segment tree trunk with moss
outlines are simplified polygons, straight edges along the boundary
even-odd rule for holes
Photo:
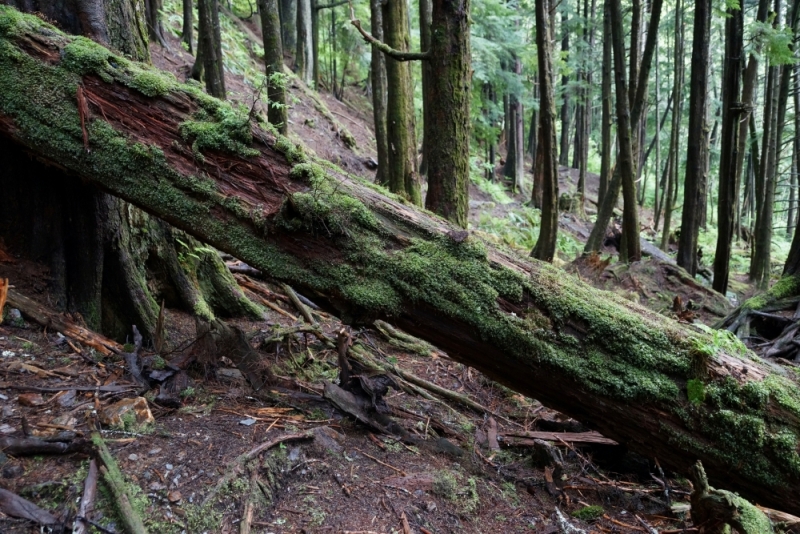
[[[386,64],[383,52],[373,46],[371,50],[371,61],[370,72],[372,88],[372,96],[374,127],[376,142],[378,165],[375,182],[388,187],[389,150],[387,136],[387,118],[386,114],[387,98]],[[371,33],[378,41],[384,41],[381,0],[370,0],[371,18]]]
[[[421,193],[417,165],[415,123],[413,107],[413,95],[410,66],[407,62],[398,60],[387,55],[385,59],[387,76],[387,135],[389,154],[389,165],[387,171],[387,180],[390,191],[405,197],[416,205],[421,205]],[[410,50],[409,19],[406,0],[387,0],[383,5],[383,25],[385,44],[397,51],[406,52]]]
[[[597,290],[543,262],[532,262],[492,248],[475,235],[464,236],[458,227],[381,193],[327,163],[316,161],[284,137],[274,137],[236,109],[151,68],[116,57],[91,41],[67,37],[38,19],[0,5],[0,134],[36,157],[128,201],[299,290],[352,324],[382,319],[445,350],[454,359],[595,428],[605,435],[682,473],[699,458],[715,486],[733,489],[763,505],[800,513],[800,391],[789,371],[776,372],[729,336],[713,336],[654,313],[613,294]],[[85,150],[76,90],[80,85],[87,102],[86,130],[90,151]]]
[[[23,256],[43,262],[50,267],[49,289],[57,308],[80,314],[88,325],[118,339],[125,339],[134,323],[149,338],[155,330],[160,302],[198,314],[205,318],[213,318],[215,314],[260,316],[261,312],[245,298],[215,252],[129,204],[34,161],[6,141],[0,143],[0,187],[19,201],[5,207],[0,215],[0,233],[11,247]],[[129,38],[111,42],[135,52],[137,47],[127,47],[140,34],[143,47],[147,45],[143,13],[134,2],[116,4],[117,11],[107,11],[110,2],[105,2],[106,9],[92,19],[92,30],[82,26],[74,29],[94,36],[127,34]],[[138,58],[150,60],[145,47]],[[127,32],[121,31],[126,20],[129,24]],[[88,20],[84,12],[79,20]]]
[[[275,126],[281,134],[286,134],[288,129],[288,117],[284,78],[283,77],[283,52],[280,23],[278,11],[278,0],[258,0],[258,4],[262,26],[262,31],[264,48],[265,72],[267,79],[268,113],[268,121]]]
[[[432,38],[429,61],[423,61],[423,68],[429,68],[431,73],[425,94],[426,124],[425,128],[428,164],[428,191],[426,197],[426,208],[462,227],[467,228],[469,193],[469,166],[471,75],[471,64],[468,15],[470,10],[469,0],[434,0],[431,32]]]

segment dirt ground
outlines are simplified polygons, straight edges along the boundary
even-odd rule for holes
[[[392,389],[386,398],[393,418],[413,439],[408,444],[378,433],[349,418],[320,395],[324,381],[335,381],[338,371],[335,352],[300,334],[261,356],[275,376],[272,383],[257,393],[224,358],[216,368],[190,367],[191,383],[181,392],[181,407],[165,408],[152,401],[152,392],[146,395],[156,423],[143,428],[126,426],[124,430],[98,424],[98,411],[135,393],[73,392],[68,388],[131,384],[118,357],[103,358],[53,332],[27,322],[0,325],[0,389],[3,403],[0,438],[21,436],[24,424],[31,435],[48,437],[67,430],[77,440],[98,428],[139,499],[138,505],[151,532],[238,532],[248,498],[256,501],[251,532],[404,532],[403,516],[414,533],[560,532],[558,513],[577,528],[593,532],[641,532],[645,523],[659,529],[681,527],[682,517],[671,514],[663,499],[663,488],[649,477],[654,468],[615,445],[574,444],[566,433],[588,429],[453,362],[437,351],[424,355],[396,349],[376,330],[352,331],[353,338],[371,349],[375,358],[483,404],[494,416],[473,411],[450,399],[424,397]],[[1,456],[2,486],[63,518],[71,517],[82,492],[89,455],[80,452],[69,455]],[[562,432],[552,445],[564,459],[563,475],[555,478],[549,462],[536,459],[529,445],[508,447],[509,433],[534,430]],[[263,442],[289,434],[323,428],[313,439],[284,442],[248,465],[204,507],[202,503],[239,456]],[[181,357],[193,339],[193,321],[185,313],[168,311],[169,349],[164,351],[167,362]],[[102,485],[91,519],[113,533],[124,531],[109,494]],[[264,323],[238,323],[258,341],[281,328],[299,324],[273,311]],[[27,521],[0,516],[0,533],[40,532]],[[322,312],[316,317],[332,338],[343,326]],[[686,497],[686,487],[676,480],[668,480],[674,500]],[[589,523],[571,515],[587,507],[599,516]],[[2,276],[26,265],[5,263]],[[503,447],[495,451],[490,444],[495,431]],[[36,292],[31,285],[17,290]]]

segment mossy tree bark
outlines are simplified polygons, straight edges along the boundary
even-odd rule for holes
[[[384,55],[377,47],[371,47],[371,61],[370,72],[372,88],[372,96],[374,127],[376,141],[378,164],[375,182],[388,187],[389,152],[387,134],[387,90],[386,67]],[[371,20],[371,34],[379,41],[383,42],[382,0],[370,0]]]
[[[386,61],[387,83],[387,136],[389,152],[389,165],[387,170],[389,190],[406,198],[418,206],[422,203],[416,156],[416,138],[410,65],[387,54]],[[402,52],[410,51],[409,17],[406,0],[387,0],[383,5],[382,15],[385,44],[392,49]]]
[[[278,0],[258,0],[258,4],[262,26],[262,31],[264,48],[265,72],[267,79],[268,113],[268,121],[277,128],[279,132],[285,135],[288,129],[288,117],[285,87],[283,76],[283,50],[279,15],[278,10]]]
[[[430,59],[422,64],[431,70],[427,84],[426,101],[436,105],[426,104],[426,140],[428,164],[428,190],[425,207],[464,228],[467,228],[469,192],[469,162],[468,158],[470,138],[471,61],[469,31],[470,0],[433,0]]]
[[[558,226],[558,169],[556,131],[555,125],[556,115],[554,92],[551,35],[547,13],[549,2],[545,0],[537,0],[535,9],[536,15],[536,34],[540,99],[539,104],[539,145],[537,149],[541,162],[542,208],[540,234],[531,256],[540,260],[551,262],[555,256]]]
[[[711,336],[654,313],[613,294],[596,290],[543,262],[530,262],[494,249],[473,235],[463,239],[457,227],[380,192],[323,162],[315,162],[285,138],[275,138],[232,107],[170,77],[112,55],[93,42],[70,39],[51,27],[41,33],[43,22],[0,5],[0,134],[41,159],[135,204],[302,291],[348,321],[365,323],[381,318],[445,350],[454,359],[591,426],[607,436],[680,471],[700,459],[715,486],[735,489],[765,505],[800,513],[800,390],[790,374],[775,371],[727,336]],[[75,93],[81,83],[89,108],[87,128],[90,150],[86,152]],[[547,16],[540,0],[537,20]]]

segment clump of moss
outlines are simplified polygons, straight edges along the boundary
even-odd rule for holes
[[[701,380],[695,379],[690,379],[687,383],[686,390],[687,388],[687,395],[690,402],[696,405],[700,405],[705,401],[706,395],[705,386]]]
[[[601,517],[605,514],[603,507],[598,505],[591,506],[587,506],[576,510],[571,513],[572,516],[578,519],[589,522],[595,521]]]
[[[443,498],[450,500],[455,500],[456,498],[459,484],[453,472],[448,470],[440,470],[435,474],[432,488],[434,494]]]
[[[258,151],[249,147],[252,143],[252,135],[249,117],[244,109],[221,108],[215,117],[204,110],[200,110],[196,113],[193,120],[180,123],[179,131],[184,140],[190,143],[197,158],[202,159],[202,151],[217,150],[247,157],[258,155]]]

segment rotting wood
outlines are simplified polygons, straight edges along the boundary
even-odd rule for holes
[[[123,523],[128,534],[147,534],[147,531],[141,519],[131,504],[131,498],[125,486],[125,482],[117,464],[99,433],[94,433],[92,439],[98,452],[98,456],[103,465],[99,469],[114,498]]]
[[[31,502],[7,490],[0,488],[0,512],[11,517],[26,519],[42,525],[54,525],[59,521],[54,515]]]
[[[282,288],[289,298],[295,307],[301,314],[304,318],[306,322],[314,326],[316,323],[308,309],[300,300],[295,292],[290,286],[286,284],[282,284]]]
[[[554,432],[538,431],[528,432],[517,431],[499,434],[502,436],[503,442],[509,445],[533,445],[533,440],[538,439],[549,441],[583,444],[619,445],[616,441],[607,438],[596,432],[568,433],[570,432]]]
[[[8,289],[7,304],[16,308],[25,316],[44,327],[51,328],[76,341],[93,348],[105,356],[122,352],[122,345],[108,338],[81,326],[59,313],[55,312],[12,289]]]
[[[0,278],[0,324],[2,324],[4,315],[4,306],[6,302],[7,298],[7,294],[9,289],[9,280],[6,278]]]
[[[680,472],[700,458],[712,481],[772,507],[800,514],[800,387],[732,341],[681,325],[611,293],[596,290],[553,267],[495,249],[473,234],[459,244],[446,237],[455,227],[303,153],[302,149],[237,115],[233,108],[150,68],[119,58],[95,44],[67,36],[41,20],[0,5],[0,134],[41,160],[128,201],[251,265],[276,281],[292,285],[347,322],[369,324],[379,318],[438,347],[455,360],[479,370],[491,378],[587,425],[601,434]],[[80,82],[89,104],[89,152],[85,152],[74,90]],[[197,123],[218,133],[222,142],[196,136]]]
[[[73,530],[73,534],[87,534],[91,531],[88,527],[88,515],[93,510],[96,493],[97,483],[97,463],[95,459],[91,459],[89,465],[88,472],[84,482],[84,488]]]

